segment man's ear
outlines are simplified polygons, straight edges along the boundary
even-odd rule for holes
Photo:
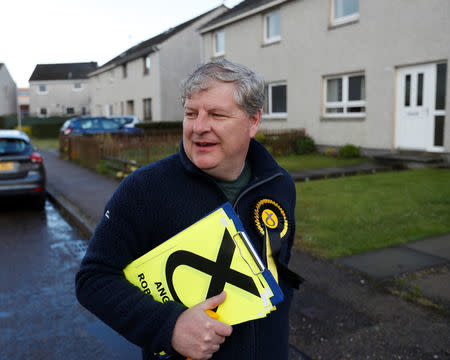
[[[257,134],[261,121],[262,113],[262,109],[259,109],[256,113],[249,118],[250,122],[250,137],[252,138]]]

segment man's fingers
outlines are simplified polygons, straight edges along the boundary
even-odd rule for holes
[[[201,307],[206,311],[206,310],[213,309],[217,307],[224,302],[226,298],[226,294],[225,291],[222,291],[221,293],[215,296],[208,299],[201,303]]]

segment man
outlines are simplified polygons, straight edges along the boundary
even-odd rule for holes
[[[288,359],[288,320],[292,291],[286,269],[294,236],[295,188],[289,174],[278,165],[264,147],[253,139],[259,128],[264,98],[264,81],[246,67],[223,60],[216,60],[198,67],[183,83],[183,103],[184,107],[183,138],[179,153],[135,171],[122,182],[106,206],[105,215],[98,225],[76,278],[77,294],[80,303],[129,340],[143,348],[144,359],[157,359],[161,351],[175,358],[208,359]],[[159,303],[128,282],[123,275],[123,270],[128,264],[203,217],[227,201],[231,202],[259,254],[264,257],[268,253],[264,235],[270,232],[278,273],[279,284],[285,294],[285,300],[265,318],[236,325],[232,327],[208,316],[205,311],[216,307],[227,299],[223,292],[187,310],[184,305],[174,302]]]

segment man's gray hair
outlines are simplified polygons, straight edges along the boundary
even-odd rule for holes
[[[219,81],[229,83],[233,83],[235,87],[234,97],[237,104],[240,107],[246,112],[248,116],[253,116],[257,111],[263,107],[264,101],[264,79],[245,66],[240,64],[234,63],[224,59],[218,59],[207,63],[197,66],[192,73],[185,78],[181,83],[182,93],[182,104],[185,105],[186,99],[190,98],[195,93],[207,89],[210,85],[211,81]]]

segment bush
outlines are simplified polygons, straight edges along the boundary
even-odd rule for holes
[[[32,136],[32,127],[30,126],[23,126],[22,125],[21,130],[30,137]],[[17,130],[18,130],[18,126],[15,126],[14,129]]]
[[[145,130],[164,129],[178,129],[182,130],[183,122],[179,121],[162,121],[160,122],[142,122],[135,125],[135,127],[137,127],[141,128]]]
[[[360,156],[360,152],[359,148],[354,145],[350,144],[346,144],[339,149],[339,157],[346,158],[356,158]]]
[[[32,126],[32,129],[33,137],[40,138],[57,138],[59,135],[59,131],[63,123],[44,123],[40,124],[36,124]]]
[[[258,132],[255,137],[255,141],[256,140],[262,144],[265,144],[266,140],[266,135],[262,132]]]
[[[310,137],[306,135],[305,136],[299,137],[296,141],[296,153],[301,155],[302,154],[306,154],[314,152],[316,149],[314,140]]]

